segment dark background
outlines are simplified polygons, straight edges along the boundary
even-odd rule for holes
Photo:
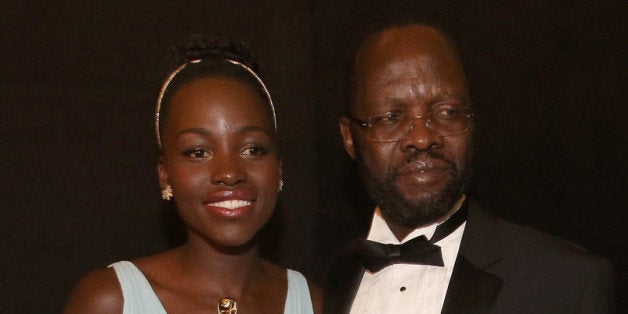
[[[626,54],[626,7],[621,1],[238,1],[3,1],[2,5],[2,98],[0,120],[1,165],[0,206],[0,307],[3,313],[59,313],[75,281],[89,270],[123,259],[131,259],[172,247],[181,240],[174,210],[160,200],[156,174],[156,154],[152,124],[154,104],[171,46],[193,33],[219,34],[247,42],[265,66],[265,78],[277,105],[286,185],[275,217],[267,230],[265,252],[274,261],[314,276],[327,255],[341,242],[367,229],[371,207],[358,182],[351,162],[342,149],[337,123],[346,98],[348,61],[362,35],[384,21],[411,15],[439,23],[450,32],[462,52],[480,125],[474,193],[494,215],[567,239],[609,259],[616,268],[620,300],[626,295],[627,241],[626,222]]]

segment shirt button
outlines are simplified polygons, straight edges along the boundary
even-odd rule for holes
[[[402,292],[404,292],[406,289],[405,285],[404,287],[403,285],[399,290]]]

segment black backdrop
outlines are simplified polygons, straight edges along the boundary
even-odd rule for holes
[[[281,264],[314,276],[328,253],[342,241],[367,228],[371,205],[357,182],[354,168],[342,149],[336,125],[346,96],[348,59],[361,35],[382,21],[410,14],[436,21],[451,32],[461,51],[468,73],[472,96],[478,105],[479,142],[474,193],[496,215],[572,241],[614,262],[621,296],[626,293],[626,179],[626,10],[620,1],[262,1],[43,1],[26,0],[2,2],[2,107],[0,122],[1,163],[0,262],[0,307],[3,313],[36,313],[59,312],[72,285],[88,270],[122,259],[131,259],[171,247],[181,240],[174,210],[160,201],[152,126],[153,106],[169,47],[191,33],[217,33],[247,42],[265,65],[265,76],[278,106],[285,184],[276,216],[267,230],[265,249],[267,256]]]

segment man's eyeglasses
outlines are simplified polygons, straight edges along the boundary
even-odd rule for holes
[[[399,141],[407,136],[408,133],[412,130],[415,119],[425,119],[425,127],[432,131],[436,136],[451,136],[461,134],[467,132],[471,126],[471,120],[474,114],[469,110],[447,109],[431,112],[424,116],[410,116],[405,113],[390,112],[380,115],[369,117],[364,120],[353,117],[349,119],[356,123],[366,132],[369,139],[374,142],[392,142]]]

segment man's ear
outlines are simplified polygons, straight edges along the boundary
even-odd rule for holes
[[[340,118],[340,131],[343,138],[343,141],[346,152],[350,155],[352,159],[355,159],[355,150],[353,138],[351,131],[350,124],[351,122],[349,118],[345,116],[344,116]]]
[[[163,190],[166,186],[170,185],[166,168],[165,162],[165,158],[163,155],[158,157],[158,167],[159,185]]]

